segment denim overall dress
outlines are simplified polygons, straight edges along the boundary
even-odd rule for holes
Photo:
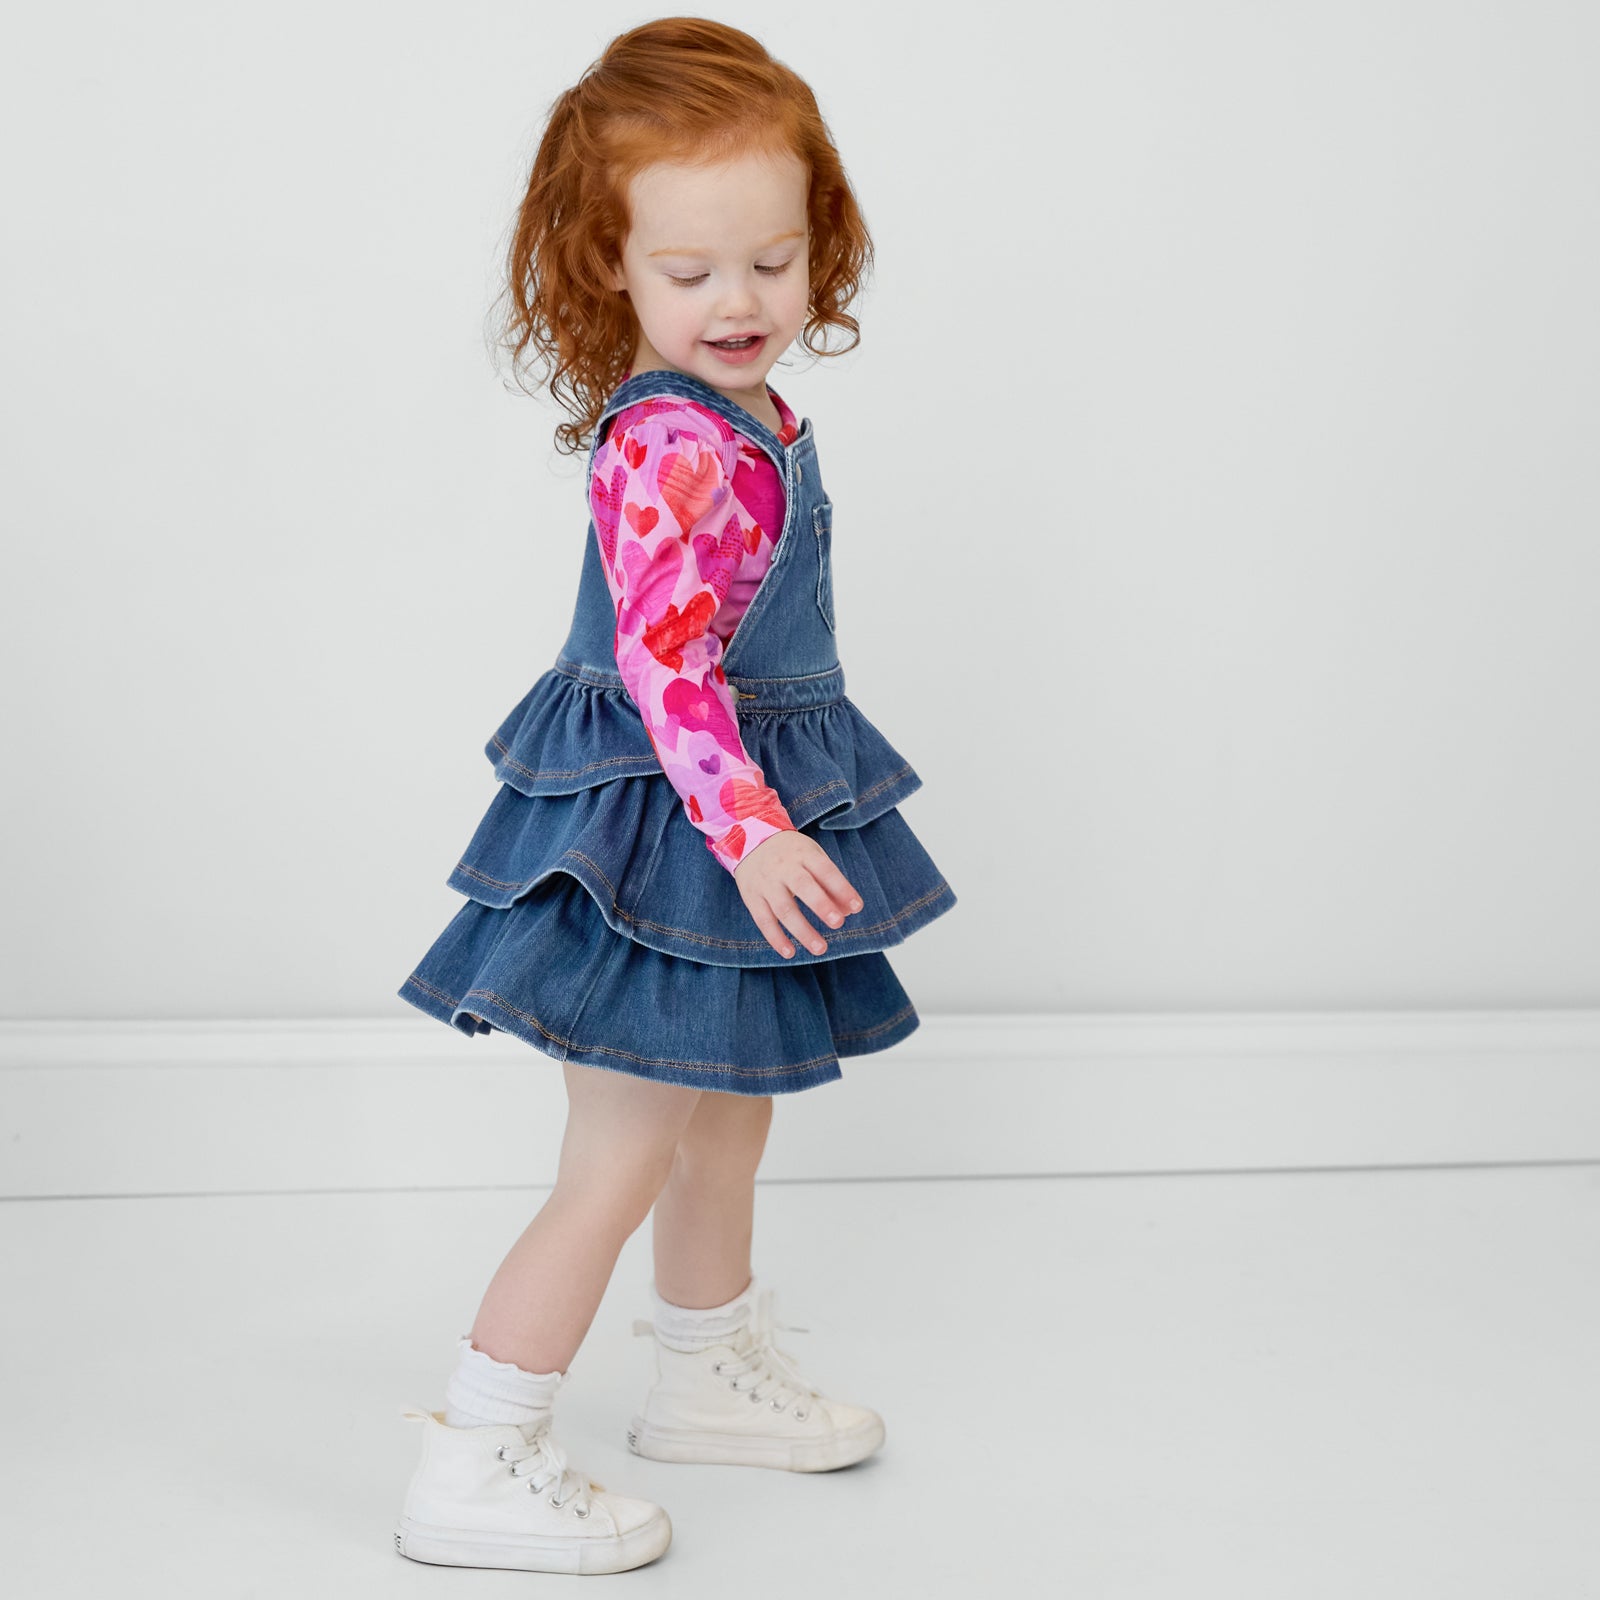
[[[785,959],[762,936],[729,871],[712,856],[657,759],[644,723],[615,663],[616,615],[591,517],[571,630],[555,661],[509,714],[485,747],[500,786],[447,883],[466,899],[398,992],[408,1003],[470,1035],[499,1028],[552,1056],[668,1082],[755,1096],[795,1091],[840,1079],[839,1057],[888,1049],[918,1027],[918,1014],[882,952],[956,904],[956,895],[896,808],[923,780],[846,695],[836,639],[831,553],[833,508],[822,485],[810,417],[787,447],[761,422],[699,379],[673,370],[632,373],[613,392],[595,430],[588,470],[616,412],[651,397],[689,399],[713,410],[770,457],[784,481],[787,513],[770,564],[721,656],[745,748],[797,827],[825,849],[864,903],[835,930],[797,903],[828,944],[820,957],[792,938],[795,955]]]

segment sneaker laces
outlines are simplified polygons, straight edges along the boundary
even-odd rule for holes
[[[588,1517],[592,1508],[591,1491],[604,1492],[604,1487],[569,1465],[566,1450],[552,1437],[550,1417],[524,1431],[525,1444],[521,1446],[502,1445],[497,1452],[498,1457],[508,1463],[512,1477],[527,1478],[535,1495],[554,1482],[550,1504],[558,1508],[571,1504],[579,1517]],[[536,1462],[536,1466],[525,1474],[516,1470],[523,1462]],[[565,1500],[560,1497],[569,1480],[573,1487]]]
[[[779,1322],[774,1313],[775,1290],[763,1287],[758,1293],[756,1304],[749,1322],[733,1338],[735,1357],[719,1362],[720,1371],[734,1379],[733,1388],[738,1389],[738,1378],[758,1370],[762,1376],[746,1392],[754,1402],[771,1397],[772,1409],[781,1411],[792,1400],[821,1397],[821,1390],[801,1372],[793,1356],[779,1348],[775,1341],[776,1331],[809,1332],[808,1328]],[[806,1408],[797,1405],[796,1415],[804,1419]]]

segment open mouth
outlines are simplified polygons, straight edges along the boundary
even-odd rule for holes
[[[750,334],[727,339],[703,342],[724,360],[732,360],[751,359],[761,351],[767,335]]]

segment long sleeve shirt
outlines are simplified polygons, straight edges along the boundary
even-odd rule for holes
[[[741,742],[734,697],[721,666],[722,653],[772,560],[786,511],[782,480],[768,456],[715,412],[688,399],[656,398],[619,411],[595,456],[588,497],[616,615],[615,657],[626,687],[643,719],[662,768],[713,856],[731,873],[751,850],[774,834],[796,826]],[[791,443],[797,431],[793,412],[771,391],[783,421],[780,442]]]

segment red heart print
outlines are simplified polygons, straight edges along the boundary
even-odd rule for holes
[[[624,508],[624,512],[636,535],[641,538],[647,535],[656,525],[659,519],[659,511],[655,506],[640,507],[630,501]]]

